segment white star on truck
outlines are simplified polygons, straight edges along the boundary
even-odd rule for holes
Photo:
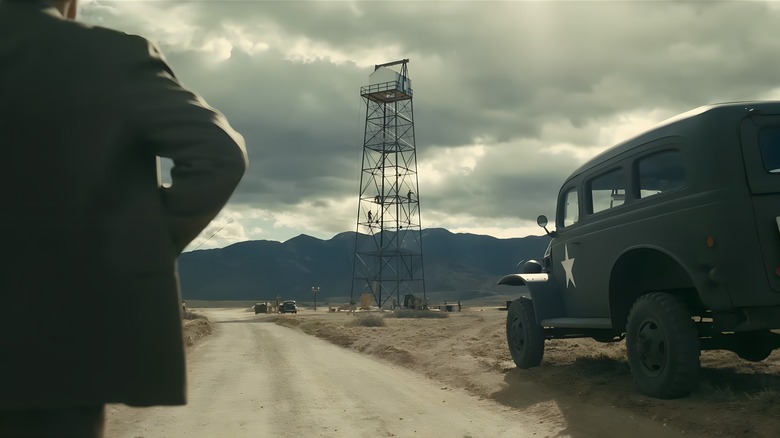
[[[575,261],[575,258],[569,258],[568,253],[568,248],[565,244],[565,258],[561,262],[563,268],[565,272],[566,280],[566,286],[568,289],[569,281],[575,288],[576,285],[573,273],[573,265]]]

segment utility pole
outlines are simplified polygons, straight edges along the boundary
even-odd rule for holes
[[[320,291],[319,285],[311,288],[312,292],[314,295],[314,310],[316,313],[317,307],[317,295]]]

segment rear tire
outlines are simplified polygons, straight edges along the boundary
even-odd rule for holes
[[[668,399],[686,396],[692,392],[698,384],[698,374],[700,366],[700,347],[697,328],[683,302],[673,295],[665,293],[651,293],[642,296],[635,302],[628,316],[626,343],[628,360],[634,379],[643,392],[652,397]]]
[[[543,329],[536,320],[533,302],[526,298],[519,298],[511,303],[508,310],[506,325],[507,342],[511,356],[517,367],[523,369],[539,366],[543,358],[545,337]]]

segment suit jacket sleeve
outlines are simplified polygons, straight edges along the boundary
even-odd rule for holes
[[[132,62],[128,72],[126,96],[131,116],[131,134],[137,136],[137,141],[156,155],[172,159],[174,166],[171,171],[171,187],[160,187],[161,201],[175,249],[179,253],[199,234],[218,213],[227,201],[240,180],[246,168],[247,160],[243,137],[232,129],[223,115],[207,105],[204,100],[181,85],[156,48],[142,37],[131,37],[137,39],[138,45],[143,51],[137,62]]]

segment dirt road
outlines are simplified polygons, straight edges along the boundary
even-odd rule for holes
[[[419,374],[331,344],[293,329],[273,324],[268,317],[258,317],[241,309],[200,309],[214,324],[214,333],[189,352],[189,405],[182,407],[161,407],[138,409],[117,405],[108,405],[106,437],[287,437],[415,436],[426,437],[534,437],[555,436],[561,432],[560,427],[528,414],[519,415],[511,409],[489,400],[482,400],[460,389],[438,383]]]

